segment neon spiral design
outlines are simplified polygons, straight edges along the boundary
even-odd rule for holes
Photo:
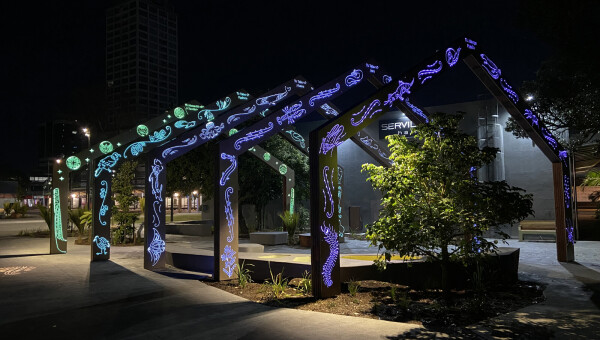
[[[114,152],[114,153],[101,159],[98,164],[94,174],[95,177],[98,177],[102,171],[105,171],[110,172],[112,168],[116,165],[121,156],[118,152]]]
[[[277,123],[281,125],[284,123],[293,124],[305,114],[306,114],[306,110],[301,108],[304,103],[300,102],[291,106],[291,107],[287,106],[281,110],[285,113],[276,119]]]
[[[245,142],[261,138],[268,132],[272,130],[274,126],[273,122],[269,122],[267,127],[250,132],[243,137],[236,140],[234,144],[234,148],[237,150],[241,150],[241,144]]]
[[[336,83],[335,87],[331,89],[327,90],[321,91],[316,95],[311,97],[309,100],[309,104],[310,106],[314,106],[314,102],[321,99],[327,98],[331,96],[340,90],[340,84]]]
[[[500,78],[500,82],[503,89],[507,94],[513,103],[517,103],[519,100],[519,98],[517,94],[512,90],[512,86],[511,86],[502,78]]]
[[[350,119],[353,126],[357,126],[361,124],[365,119],[369,118],[369,119],[375,114],[382,111],[382,109],[372,110],[376,107],[379,107],[381,104],[380,100],[376,99],[370,103],[368,107],[365,105],[360,111],[353,114],[352,116],[357,116],[362,114],[362,116],[359,121],[355,121],[354,117]]]
[[[286,133],[290,134],[290,135],[294,141],[298,143],[302,148],[304,148],[306,147],[305,142],[305,140],[300,134],[293,130],[287,130]]]
[[[158,227],[160,224],[160,217],[159,213],[161,212],[163,199],[162,195],[163,187],[159,180],[160,173],[165,169],[162,163],[159,159],[154,159],[154,163],[151,168],[151,173],[148,180],[150,184],[153,196],[154,194],[153,210],[154,211],[152,224],[153,223],[154,227]]]
[[[100,190],[100,191],[99,195],[102,200],[102,201],[98,217],[98,219],[101,225],[106,226],[107,222],[102,220],[102,219],[106,214],[108,210],[108,205],[105,204],[105,200],[107,195],[108,189],[108,184],[106,180],[102,180],[101,182],[101,186],[103,186]]]
[[[320,106],[324,111],[325,111],[326,115],[331,116],[338,116],[339,113],[334,109],[326,103]]]
[[[152,266],[155,266],[158,262],[162,254],[165,250],[165,242],[160,236],[160,234],[156,228],[153,228],[153,239],[149,245],[147,249],[150,256],[150,260],[152,261]]]
[[[566,225],[567,237],[568,243],[573,244],[575,244],[576,243],[574,239],[574,230],[573,223],[571,219],[572,218],[566,218]]]
[[[100,251],[94,254],[98,255],[108,255],[107,252],[107,248],[110,248],[110,243],[106,238],[96,235],[93,240],[93,241],[96,245]]]
[[[433,63],[434,64],[428,65],[427,64],[427,68],[422,70],[418,72],[417,78],[421,81],[421,85],[422,84],[429,79],[435,74],[439,73],[442,69],[443,65],[441,61],[438,60]]]
[[[233,232],[234,221],[233,212],[230,199],[230,195],[233,194],[234,190],[232,187],[227,187],[229,188],[226,188],[224,196],[225,200],[225,207],[224,209],[228,226],[229,230],[229,236],[227,236],[227,240],[228,242],[232,242],[233,241],[234,231]]]
[[[53,204],[54,222],[54,226],[55,242],[57,250],[62,253],[66,253],[66,251],[61,250],[58,243],[59,240],[66,242],[64,238],[62,227],[62,217],[60,205],[60,193],[59,188],[53,188]]]
[[[556,140],[546,128],[542,127],[541,129],[542,133],[543,136],[551,147],[556,150],[558,148],[558,144]]]
[[[130,145],[124,150],[123,155],[124,158],[127,158],[126,154],[128,150],[132,156],[136,156],[142,152],[147,144],[153,144],[161,142],[167,139],[171,135],[172,131],[171,126],[166,126],[165,128],[155,132],[149,136],[149,141],[142,141],[134,143]]]
[[[200,135],[199,133],[200,138],[207,140],[213,139],[217,137],[221,132],[224,128],[224,123],[219,124],[221,125],[216,125],[212,122],[207,122],[206,127],[202,129]]]
[[[213,111],[214,112],[218,112],[226,110],[230,105],[231,103],[231,97],[227,97],[223,100],[217,101],[216,106],[217,104],[217,109],[206,109],[198,111],[198,120],[203,120],[201,119],[205,118],[210,121],[210,120],[214,119]]]
[[[271,95],[270,95],[256,99],[256,104],[260,106],[267,105],[274,105],[279,101],[285,97],[286,97],[289,92],[291,88],[287,86],[285,86],[284,92],[278,93]]]
[[[328,287],[332,287],[333,283],[331,276],[339,255],[339,249],[338,236],[331,225],[327,226],[324,221],[321,226],[321,230],[324,234],[324,240],[329,244],[330,248],[330,253],[322,269],[322,276],[324,284]]]
[[[387,84],[391,82],[392,81],[392,77],[388,75],[383,75],[382,80],[383,84]]]
[[[344,132],[344,125],[336,124],[327,134],[322,140],[320,147],[319,153],[325,155],[330,152],[332,157],[333,153],[332,150],[341,144],[346,134]]]
[[[388,100],[384,102],[384,105],[388,105],[392,107],[394,101],[398,100],[403,101],[404,101],[404,95],[407,94],[411,94],[410,90],[414,83],[414,78],[413,78],[410,83],[405,82],[400,80],[399,85],[394,92],[388,94]]]
[[[235,156],[226,154],[227,153],[221,153],[220,157],[224,160],[229,160],[231,163],[227,169],[223,172],[219,182],[221,186],[224,186],[229,179],[230,179],[230,175],[234,172],[237,166],[237,161]]]
[[[449,66],[452,67],[457,63],[460,55],[461,50],[460,46],[457,50],[455,50],[452,48],[448,48],[446,51],[446,61]]]
[[[530,121],[533,126],[538,126],[539,123],[538,118],[531,110],[525,108],[524,113],[525,111],[524,116]]]
[[[182,120],[175,122],[174,125],[177,128],[182,129],[180,128],[188,129],[196,126],[197,121],[189,121]]]
[[[404,102],[410,108],[412,112],[423,118],[424,118],[425,122],[428,122],[429,120],[427,116],[421,109],[409,102],[409,98],[406,98]]]
[[[571,200],[571,196],[570,179],[568,175],[564,175],[563,178],[563,179],[564,199],[566,208],[570,208]]]
[[[235,121],[239,120],[241,116],[252,114],[256,109],[256,105],[252,105],[251,107],[245,108],[243,110],[244,112],[232,115],[227,118],[227,124],[230,124]]]
[[[334,202],[331,191],[333,187],[333,173],[334,169],[332,168],[330,181],[328,178],[328,173],[329,167],[324,165],[323,172],[323,179],[325,187],[322,191],[324,196],[324,210],[323,210],[326,214],[327,218],[332,218],[334,211]],[[327,211],[327,202],[329,198],[331,208],[330,211]]]
[[[164,159],[168,156],[170,156],[179,152],[178,148],[179,149],[186,148],[194,144],[198,141],[198,137],[196,136],[192,136],[194,137],[187,138],[183,140],[181,145],[170,147],[166,149],[162,152],[162,158]]]
[[[351,87],[357,84],[362,81],[363,77],[363,73],[362,70],[356,69],[354,69],[349,75],[345,77],[345,83],[347,87]]]
[[[501,71],[495,64],[491,59],[484,54],[480,54],[481,57],[483,61],[482,65],[486,70],[491,77],[495,79],[497,79],[501,76]]]
[[[237,265],[236,262],[236,258],[235,256],[236,252],[232,249],[230,245],[226,245],[224,248],[223,254],[221,256],[221,262],[225,262],[223,270],[226,275],[230,278],[232,277],[235,269]]]

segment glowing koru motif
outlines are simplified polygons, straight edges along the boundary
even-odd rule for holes
[[[149,245],[147,249],[148,253],[149,253],[151,262],[154,267],[158,262],[162,254],[165,250],[165,242],[160,236],[160,234],[156,228],[153,228],[153,239]]]
[[[96,235],[93,240],[93,243],[95,243],[97,247],[100,251],[94,254],[99,255],[108,255],[107,252],[107,248],[110,248],[110,243],[106,238]]]
[[[568,157],[568,152],[565,150],[559,151],[559,155],[558,153],[559,159],[560,159],[564,162],[566,163],[566,161]]]
[[[501,76],[501,71],[495,64],[491,59],[484,54],[480,54],[481,57],[483,61],[482,65],[486,70],[491,77],[495,79],[497,79]]]
[[[322,276],[324,284],[328,287],[332,287],[333,283],[331,276],[339,255],[339,249],[338,236],[331,225],[327,226],[324,221],[320,228],[324,235],[324,240],[328,243],[330,248],[330,252],[328,257],[322,269]]]
[[[162,152],[162,158],[164,159],[168,156],[175,154],[179,152],[179,149],[186,148],[190,146],[195,144],[198,140],[198,136],[192,136],[194,137],[187,138],[183,140],[182,139],[182,144],[180,145],[173,146],[166,149]]]
[[[384,105],[388,105],[392,107],[394,101],[398,100],[403,101],[404,101],[404,95],[407,94],[411,94],[410,90],[414,83],[414,77],[410,83],[408,83],[400,80],[399,85],[394,92],[388,94],[388,100],[384,102]]]
[[[215,118],[214,117],[213,112],[218,112],[226,110],[230,105],[231,101],[230,97],[226,97],[224,100],[220,100],[216,102],[217,108],[215,109],[208,109],[200,110],[198,113],[198,120],[202,120],[204,115],[207,120],[211,120]]]
[[[354,69],[349,75],[345,77],[345,83],[347,87],[351,87],[359,83],[363,78],[363,74],[362,70],[356,69]]]
[[[426,66],[428,67],[418,72],[417,78],[421,81],[421,85],[422,84],[429,79],[433,77],[433,75],[438,73],[442,70],[443,66],[442,62],[438,60],[431,64]]]
[[[293,140],[299,144],[302,148],[304,148],[306,147],[305,142],[305,140],[300,134],[293,130],[284,131],[291,136]]]
[[[563,181],[564,199],[566,208],[570,208],[571,200],[571,194],[570,179],[568,175],[564,175],[563,177]]]
[[[319,153],[325,155],[331,151],[330,157],[333,154],[332,150],[338,146],[343,142],[343,138],[345,137],[344,126],[337,123],[327,134],[322,140],[320,147]]]
[[[517,103],[519,100],[519,98],[515,91],[512,88],[503,78],[500,78],[500,83],[503,89],[506,93],[513,103]]]
[[[353,126],[357,126],[361,124],[365,119],[369,118],[369,119],[375,114],[382,111],[382,109],[378,109],[374,110],[375,107],[379,107],[381,104],[380,100],[376,99],[375,98],[368,106],[368,108],[365,104],[359,112],[354,113],[352,116],[357,116],[362,115],[360,119],[361,120],[355,121],[354,117],[351,118],[351,123]]]
[[[174,114],[176,118],[181,119],[183,119],[185,117],[186,113],[184,109],[180,107],[176,107],[174,110]]]
[[[149,130],[147,126],[142,124],[137,126],[136,131],[139,136],[144,137],[148,135],[149,134]]]
[[[460,47],[456,50],[452,48],[448,48],[445,55],[447,64],[451,67],[453,67],[458,61],[460,55],[461,49]]]
[[[59,240],[64,242],[68,241],[64,237],[63,232],[62,217],[60,205],[60,193],[59,188],[53,188],[53,203],[54,225],[54,233],[57,250],[58,250],[62,253],[66,253],[66,251],[61,250],[58,243]]]
[[[197,121],[190,121],[180,120],[176,122],[175,121],[174,126],[177,128],[182,129],[180,128],[187,129],[197,126],[196,125]]]
[[[327,90],[321,91],[316,95],[312,96],[309,100],[309,104],[310,106],[314,106],[314,102],[322,99],[331,97],[332,95],[340,90],[340,84],[336,83],[335,87],[331,89]]]
[[[566,225],[567,239],[568,243],[573,244],[575,243],[574,236],[574,227],[571,218],[566,218]]]
[[[101,186],[99,196],[102,200],[101,206],[99,212],[98,219],[101,225],[105,226],[107,223],[107,221],[103,221],[103,217],[105,216],[107,212],[109,207],[105,203],[105,201],[107,196],[108,188],[108,184],[106,180],[102,180],[100,184],[101,184]]]
[[[154,196],[153,207],[153,222],[154,227],[158,227],[160,224],[160,213],[162,209],[162,205],[163,199],[162,194],[163,190],[163,186],[160,182],[160,175],[164,168],[163,163],[158,159],[154,159],[153,165],[151,167],[151,172],[148,180],[150,183],[151,191]]]
[[[118,152],[114,152],[114,153],[108,156],[107,156],[100,160],[94,174],[95,177],[98,177],[102,171],[106,171],[110,172],[111,170],[116,164],[121,157],[121,156]]]
[[[227,123],[230,124],[235,121],[239,120],[241,116],[248,115],[249,115],[255,112],[256,108],[256,105],[251,105],[253,106],[245,108],[244,107],[243,112],[235,114],[232,115],[227,118]]]
[[[324,197],[324,208],[323,210],[326,214],[327,218],[332,218],[334,213],[334,201],[332,196],[333,182],[333,175],[334,169],[331,170],[331,174],[328,174],[329,166],[324,166],[323,171],[323,179],[325,188],[322,190]],[[327,211],[328,201],[330,206],[330,211]],[[328,180],[328,175],[331,177]]]
[[[221,256],[221,261],[224,262],[224,266],[223,270],[226,275],[231,278],[233,276],[236,266],[237,266],[235,252],[230,245],[226,245],[224,248],[223,254]]]
[[[533,126],[538,126],[539,122],[538,123],[538,118],[531,110],[527,109],[525,109],[524,112],[525,112],[524,114],[525,118],[526,118],[530,121]]]
[[[543,136],[551,147],[556,150],[558,146],[558,144],[556,140],[546,128],[542,127],[541,129],[542,133]]]
[[[284,92],[278,93],[271,95],[270,95],[256,99],[256,104],[260,106],[267,105],[274,105],[279,101],[285,97],[286,97],[289,92],[291,88],[287,86],[285,86]]]
[[[326,103],[320,106],[323,111],[324,109],[326,115],[331,116],[337,116],[339,113],[334,109]]]
[[[425,113],[419,108],[410,102],[408,96],[404,101],[406,105],[410,108],[412,112],[423,118],[427,123],[429,120]]]
[[[231,174],[234,172],[237,166],[237,161],[235,156],[233,155],[229,155],[225,153],[221,153],[220,157],[224,160],[229,160],[231,163],[227,169],[222,173],[220,180],[220,186],[224,186],[229,179]]]
[[[273,122],[269,122],[267,127],[253,131],[248,133],[243,137],[240,138],[235,141],[234,146],[235,150],[240,150],[241,148],[241,144],[245,142],[261,138],[268,132],[272,130],[274,126]]]
[[[383,83],[383,84],[387,84],[391,82],[392,81],[392,77],[388,75],[383,75],[382,79]]]
[[[229,230],[229,234],[227,237],[227,242],[231,242],[233,241],[234,233],[233,226],[234,228],[234,220],[232,207],[230,199],[230,195],[233,194],[234,190],[232,187],[227,187],[224,194],[225,204],[224,210]]]
[[[207,122],[206,127],[202,129],[200,134],[199,135],[201,138],[207,140],[212,139],[218,136],[224,128],[225,127],[224,123],[219,124],[221,125],[216,125],[212,122]]]
[[[123,155],[124,158],[127,158],[126,154],[128,150],[132,156],[136,156],[143,152],[144,149],[147,144],[152,144],[161,142],[167,139],[171,135],[172,131],[171,126],[166,126],[165,128],[154,132],[153,134],[149,136],[149,141],[142,141],[134,143],[130,145],[124,150]]]
[[[281,110],[285,113],[281,116],[276,118],[277,124],[281,125],[284,123],[290,124],[294,124],[296,120],[300,118],[306,113],[306,109],[302,109],[303,102],[299,102],[289,107],[288,105]]]

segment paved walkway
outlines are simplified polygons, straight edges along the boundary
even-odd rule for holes
[[[426,332],[414,325],[287,309],[277,309],[253,303],[199,282],[196,274],[181,271],[151,272],[143,269],[142,247],[113,247],[111,262],[89,263],[89,246],[75,246],[69,238],[69,253],[65,255],[48,255],[48,239],[0,237],[0,280],[0,333],[3,338],[76,338],[120,338],[281,339],[377,339],[411,337],[435,337],[435,333]],[[555,259],[555,243],[510,242],[510,246],[521,248],[520,278],[547,284],[545,302],[471,326],[473,332],[483,338],[511,338],[516,336],[515,331],[539,326],[558,339],[600,339],[600,242],[577,242],[576,248],[576,264],[559,264]]]

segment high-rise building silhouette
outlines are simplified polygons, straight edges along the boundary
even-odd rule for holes
[[[133,127],[141,122],[156,116],[178,103],[178,56],[177,33],[177,16],[167,0],[130,0],[120,2],[106,10],[106,74],[107,96],[107,114],[104,120],[103,131],[115,133]]]

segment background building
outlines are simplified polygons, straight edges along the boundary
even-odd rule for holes
[[[178,104],[178,74],[177,16],[167,1],[155,0],[131,0],[120,2],[106,10],[106,65],[107,113],[104,124],[105,130],[114,135],[139,123],[145,121]]]

